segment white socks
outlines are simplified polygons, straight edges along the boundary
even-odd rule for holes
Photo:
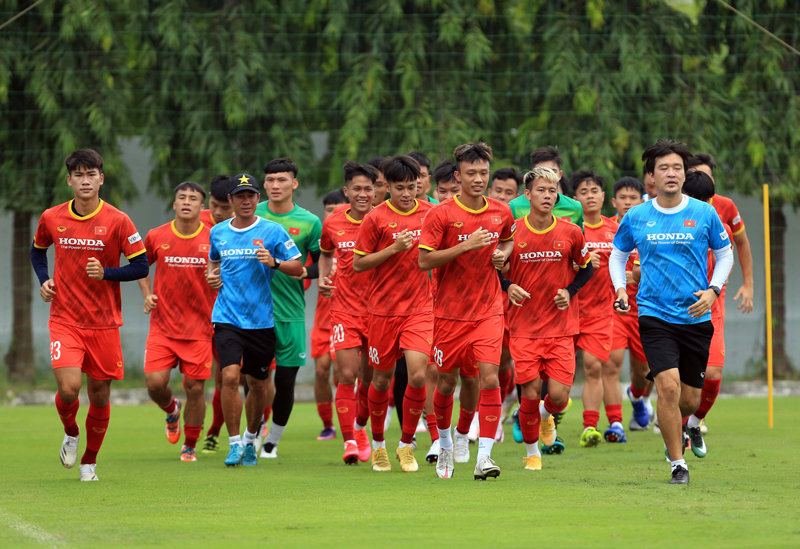
[[[438,429],[440,437],[439,439],[440,443],[440,447],[443,449],[449,450],[453,448],[453,440],[451,436],[451,432],[449,428],[447,429]]]
[[[264,442],[267,443],[271,443],[277,446],[286,426],[282,426],[278,425],[273,421],[272,425],[268,434]]]
[[[482,458],[487,457],[491,457],[491,453],[494,442],[494,437],[479,437],[479,447],[477,455],[477,461],[479,462]]]
[[[242,443],[241,436],[239,435],[235,435],[237,436],[230,436],[229,439],[229,445],[232,446],[236,444],[241,445]]]
[[[544,420],[550,418],[551,416],[550,412],[547,411],[544,404],[544,399],[541,400],[539,411],[540,409],[541,419]]]
[[[246,429],[245,433],[244,434],[244,440],[243,442],[245,446],[248,444],[254,444],[257,437],[257,433],[251,433]]]
[[[383,441],[377,441],[373,440],[372,442],[372,446],[373,450],[376,450],[380,448],[385,448],[386,444],[385,440]]]
[[[678,459],[680,460],[671,461],[671,471],[674,471],[677,467],[681,466],[682,467],[688,471],[688,468],[686,463],[684,459]]]
[[[357,421],[354,423],[354,427],[356,431],[360,431],[366,428],[364,427],[366,426],[360,425]]]
[[[530,444],[525,443],[527,453],[527,457],[536,456],[541,457],[540,451],[538,446],[538,442],[534,442],[536,443]]]
[[[702,419],[697,418],[693,413],[687,420],[687,424],[689,428],[696,428],[700,426],[702,422]]]

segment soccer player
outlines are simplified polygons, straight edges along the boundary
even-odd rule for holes
[[[199,216],[205,200],[205,191],[197,183],[188,181],[176,186],[173,207],[176,213],[173,221],[149,231],[145,239],[146,254],[149,264],[157,264],[152,291],[149,276],[138,281],[144,300],[144,312],[150,315],[150,329],[146,345],[144,371],[148,392],[151,398],[166,414],[166,435],[170,443],[177,444],[181,434],[180,422],[181,402],[174,397],[169,382],[172,369],[179,365],[187,398],[184,413],[185,441],[180,454],[180,461],[196,462],[195,446],[201,433],[206,410],[204,391],[205,380],[211,378],[213,328],[211,324],[211,313],[216,294],[208,285],[205,278],[209,246],[210,229],[200,222]]]
[[[424,219],[433,205],[415,198],[420,181],[420,164],[407,154],[385,159],[380,168],[389,186],[390,199],[364,217],[354,251],[353,268],[356,273],[374,271],[368,290],[369,324],[369,362],[374,371],[369,391],[369,410],[372,423],[373,446],[372,467],[375,471],[391,471],[384,435],[384,417],[388,410],[389,391],[397,359],[405,355],[408,378],[402,405],[402,436],[396,454],[403,472],[417,472],[418,466],[411,446],[417,425],[424,410],[427,395],[425,381],[433,334],[433,302],[427,273],[418,267],[419,248],[413,245],[418,242]]]
[[[502,281],[512,303],[509,313],[510,349],[515,365],[517,381],[521,386],[520,425],[527,452],[524,462],[526,470],[541,470],[542,465],[538,442],[540,436],[547,447],[554,445],[556,434],[553,416],[566,408],[575,371],[574,336],[579,332],[579,314],[577,305],[570,302],[582,286],[591,281],[593,268],[583,235],[577,225],[556,217],[551,213],[558,196],[558,178],[553,170],[539,166],[525,175],[525,196],[530,202],[530,214],[517,221],[513,252],[505,269],[511,282]],[[541,401],[541,385],[544,378],[549,379],[549,394]],[[573,269],[573,262],[579,266],[577,274]]]
[[[103,158],[93,149],[81,149],[66,157],[67,183],[74,191],[74,199],[49,209],[41,215],[30,253],[32,265],[41,284],[40,295],[44,301],[51,304],[49,325],[50,337],[50,357],[58,388],[54,401],[65,431],[60,453],[61,462],[65,468],[73,468],[77,460],[79,428],[76,422],[82,378],[86,374],[89,406],[86,424],[87,443],[79,468],[81,481],[97,481],[96,459],[108,427],[110,412],[109,398],[111,381],[122,379],[124,374],[119,328],[122,324],[120,282],[136,280],[146,276],[148,268],[144,244],[130,217],[99,198],[99,189],[104,184]],[[55,245],[55,262],[53,278],[49,277],[46,250]],[[124,254],[130,263],[119,268],[119,255]]]
[[[608,272],[608,260],[618,224],[611,219],[601,215],[605,195],[604,191],[605,179],[591,170],[584,170],[573,173],[570,178],[574,196],[583,207],[585,237],[593,267],[593,274],[578,302],[580,323],[576,346],[583,351],[583,362],[586,379],[583,391],[583,430],[580,441],[581,447],[590,447],[598,445],[602,437],[597,429],[600,406],[604,401],[609,427],[602,436],[608,442],[627,442],[622,421],[622,398],[619,382],[620,369],[613,363],[608,362],[612,345],[613,331],[613,311],[614,293]]]
[[[375,196],[373,200],[373,207],[377,206],[386,200],[388,195],[388,189],[386,180],[384,174],[380,170],[380,166],[384,159],[382,156],[376,156],[367,161],[367,164],[375,168],[378,172],[378,177],[375,184]]]
[[[232,178],[229,200],[233,205],[235,218],[217,225],[211,230],[207,280],[211,288],[219,290],[212,314],[216,345],[223,379],[222,406],[229,437],[230,450],[225,460],[226,466],[255,466],[259,460],[255,445],[266,404],[266,381],[276,347],[272,295],[270,283],[276,271],[291,276],[300,276],[303,268],[299,259],[301,255],[294,242],[281,225],[262,218],[255,213],[260,193],[256,180],[251,175],[242,173]],[[243,405],[239,392],[239,370],[245,375],[249,389],[245,404],[247,423],[243,441],[238,432]]]
[[[421,201],[426,201],[437,205],[440,201],[428,195],[431,190],[431,180],[432,176],[431,169],[431,163],[430,158],[421,152],[414,151],[407,154],[409,156],[419,163],[420,167],[420,187],[418,188],[416,198]]]
[[[633,251],[626,266],[626,276],[629,308],[627,315],[618,315],[613,320],[613,328],[612,349],[609,360],[613,368],[621,369],[624,359],[625,349],[629,350],[631,369],[631,384],[627,390],[627,394],[632,404],[633,412],[628,428],[635,431],[646,430],[655,414],[648,395],[649,381],[645,378],[649,370],[639,336],[638,311],[636,300],[638,285],[633,279],[633,270],[638,267],[638,253]],[[616,220],[619,224],[630,209],[642,203],[645,190],[642,182],[633,177],[625,176],[614,184],[612,204],[617,211]]]
[[[260,457],[267,458],[276,458],[278,445],[293,408],[296,377],[300,367],[306,364],[305,297],[303,280],[311,270],[313,279],[318,277],[319,244],[322,227],[319,217],[293,203],[293,193],[299,184],[297,179],[298,169],[291,159],[285,157],[270,161],[265,167],[264,189],[267,195],[267,201],[261,202],[256,209],[256,214],[265,219],[281,225],[293,240],[303,260],[310,255],[312,263],[303,267],[300,279],[293,278],[281,272],[277,272],[271,281],[274,309],[276,348],[275,353],[276,367],[274,381],[275,386],[274,401],[267,403],[272,405],[274,415],[270,430],[264,441]]]
[[[435,192],[438,202],[443,202],[461,192],[461,182],[455,177],[456,167],[450,160],[446,160],[439,163],[434,170],[432,177],[435,183]]]
[[[642,174],[644,185],[646,192],[643,197],[644,201],[648,201],[653,199],[658,196],[658,191],[654,183],[654,178],[652,174],[648,173],[646,165],[643,168],[643,174]]]
[[[509,203],[517,197],[522,183],[522,176],[513,168],[502,168],[493,172],[491,181],[487,195],[491,198],[498,200],[502,202]]]
[[[333,422],[333,395],[330,382],[331,370],[333,368],[334,385],[338,385],[338,366],[332,340],[330,310],[330,300],[318,295],[313,326],[311,332],[311,355],[315,362],[315,383],[314,387],[315,399],[319,416],[323,423],[323,428],[316,440],[330,440],[336,437],[336,432]],[[327,219],[340,206],[349,202],[340,188],[328,193],[323,197],[324,219]]]
[[[372,453],[365,427],[369,417],[368,388],[372,378],[372,370],[368,363],[368,310],[367,291],[373,273],[356,273],[353,269],[353,252],[363,219],[372,209],[378,170],[367,164],[360,165],[353,161],[346,161],[343,167],[345,186],[343,190],[349,201],[349,206],[341,207],[326,219],[323,225],[320,247],[322,252],[319,269],[320,282],[318,286],[323,297],[331,298],[331,319],[334,345],[339,365],[339,382],[335,396],[337,414],[344,443],[344,463],[350,465],[368,461]],[[356,380],[360,381],[357,399],[354,393]],[[336,270],[333,275],[334,259]]]
[[[638,249],[641,265],[641,281],[637,295],[640,336],[650,370],[649,378],[654,378],[658,394],[658,419],[672,471],[671,485],[689,483],[688,469],[682,455],[685,446],[682,436],[682,418],[691,415],[698,407],[713,331],[710,310],[729,274],[733,259],[729,238],[713,206],[680,194],[691,152],[685,144],[661,139],[642,154],[647,171],[653,175],[659,197],[629,211],[624,217],[615,237],[609,267],[617,297],[614,306],[618,313],[626,314],[628,310],[625,269],[629,253]],[[711,282],[708,281],[707,253],[709,248],[715,253],[716,264]]]
[[[431,210],[425,220],[420,241],[419,267],[425,270],[435,269],[434,342],[433,354],[439,373],[434,398],[434,405],[441,446],[436,468],[439,478],[452,478],[454,465],[453,442],[450,430],[454,391],[460,372],[472,378],[480,374],[480,439],[474,478],[483,480],[500,475],[500,469],[490,457],[501,409],[498,374],[503,332],[503,306],[500,286],[495,267],[504,265],[513,245],[514,224],[508,205],[484,196],[489,179],[492,152],[489,146],[481,142],[462,145],[455,149],[456,177],[462,184],[462,192]]]

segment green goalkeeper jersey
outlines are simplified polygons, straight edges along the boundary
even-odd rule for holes
[[[582,207],[580,203],[559,193],[557,201],[551,212],[555,217],[565,219],[579,226],[583,232],[584,226],[584,220]],[[530,212],[530,202],[523,194],[510,202],[509,205],[512,211],[512,215],[515,220],[528,215]]]

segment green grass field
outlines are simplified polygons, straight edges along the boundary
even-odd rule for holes
[[[559,433],[568,446],[563,456],[545,456],[541,473],[522,470],[523,446],[515,444],[508,425],[506,442],[495,445],[494,457],[504,470],[499,479],[476,483],[472,478],[474,463],[457,466],[453,480],[441,481],[423,459],[429,443],[428,434],[418,434],[420,473],[374,473],[368,466],[346,467],[341,461],[341,441],[315,441],[321,425],[312,404],[297,405],[276,460],[261,460],[256,468],[226,469],[222,462],[228,446],[212,457],[200,455],[197,464],[178,461],[179,446],[171,446],[163,435],[163,414],[155,406],[115,407],[98,466],[99,483],[79,483],[77,469],[63,470],[58,457],[62,429],[53,407],[3,408],[0,418],[4,446],[0,460],[0,547],[54,546],[59,547],[169,546],[174,547],[260,546],[325,547],[385,546],[430,547],[672,547],[679,544],[701,547],[800,547],[800,429],[797,421],[800,398],[776,399],[774,430],[766,429],[766,402],[762,399],[720,399],[709,418],[708,455],[703,461],[687,455],[692,480],[690,486],[670,486],[661,438],[650,432],[629,434],[628,444],[585,449],[578,447],[581,407],[577,400]],[[400,431],[395,418],[388,439],[392,454]],[[80,412],[81,429],[87,405]],[[625,403],[626,426],[630,409]]]

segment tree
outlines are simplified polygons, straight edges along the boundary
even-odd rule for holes
[[[31,313],[31,300],[34,290],[29,251],[33,238],[31,227],[37,214],[72,195],[65,183],[67,173],[62,160],[73,150],[84,147],[96,148],[104,157],[106,180],[102,193],[113,203],[135,194],[120,154],[118,138],[131,132],[126,114],[131,96],[131,83],[126,72],[126,35],[114,31],[124,28],[125,16],[109,8],[133,7],[134,2],[66,0],[57,4],[45,2],[0,32],[0,104],[4,112],[0,118],[0,147],[3,151],[0,185],[0,206],[14,214],[12,262],[13,308],[13,334],[5,360],[10,381],[32,381],[34,377],[34,356]],[[0,0],[0,9],[9,15],[32,3],[13,0]]]

